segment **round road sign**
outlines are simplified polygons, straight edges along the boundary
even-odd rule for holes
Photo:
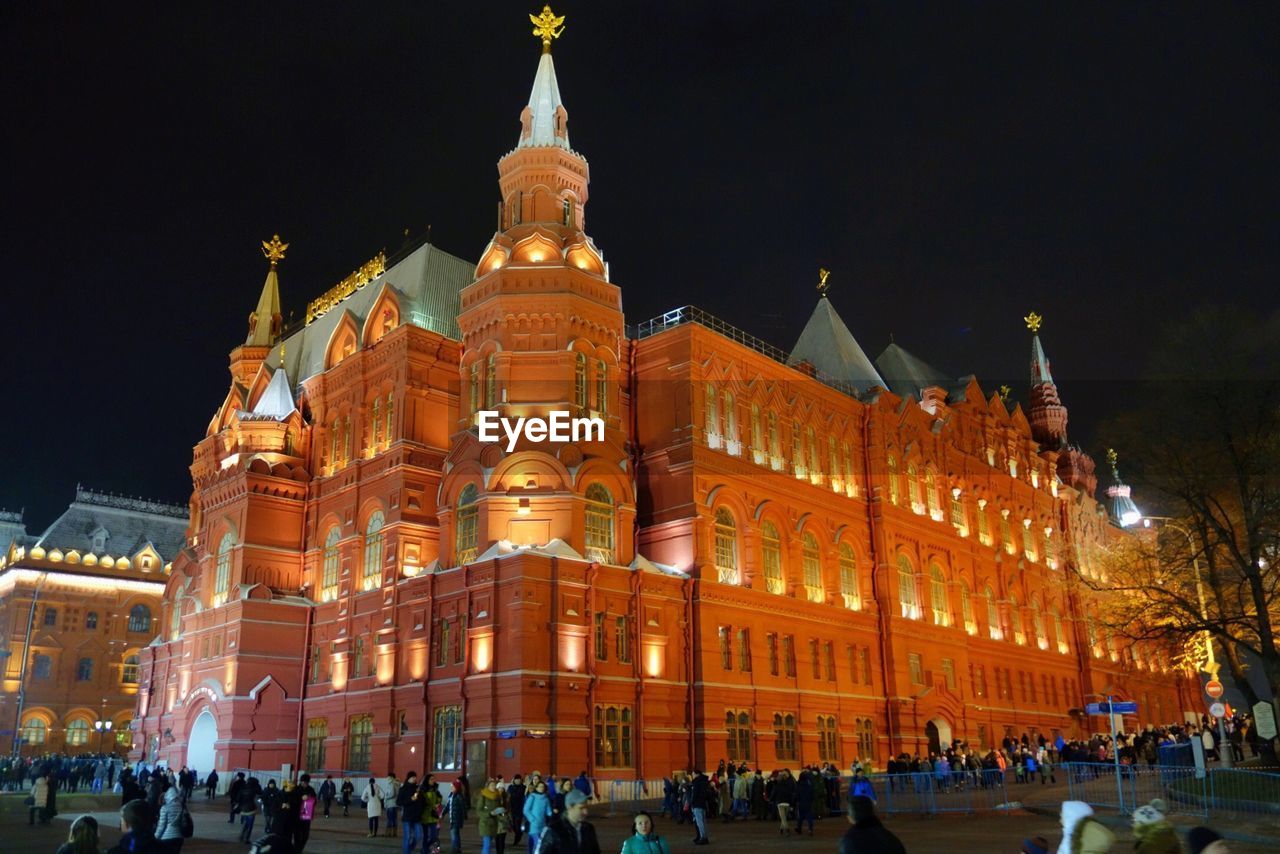
[[[1214,702],[1209,709],[1211,715],[1216,718],[1220,718],[1225,717],[1226,712],[1224,704],[1220,702]]]
[[[1210,698],[1217,699],[1223,695],[1224,689],[1222,683],[1216,680],[1212,680],[1207,682],[1204,689],[1206,693]]]

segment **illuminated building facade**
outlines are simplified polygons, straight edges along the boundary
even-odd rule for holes
[[[3,646],[3,691],[0,695],[0,729],[8,730],[0,748],[8,751],[11,737],[22,754],[108,752],[126,753],[133,748],[131,726],[139,680],[141,652],[154,638],[170,561],[185,544],[186,508],[78,489],[74,503],[42,534],[32,538],[19,526],[11,527],[0,563],[0,642]]]
[[[556,25],[544,22],[544,47],[516,147],[499,160],[500,226],[473,266],[425,243],[368,263],[308,307],[306,326],[282,331],[277,267],[286,247],[277,240],[263,245],[271,266],[245,342],[231,353],[232,387],[194,453],[190,546],[175,562],[165,595],[164,636],[144,657],[137,719],[151,758],[203,767],[497,773],[534,769],[646,780],[727,757],[769,767],[922,751],[956,737],[989,746],[1010,732],[1074,733],[1089,725],[1077,714],[1090,694],[1105,690],[1140,702],[1142,721],[1181,716],[1168,660],[1153,651],[1131,654],[1099,635],[1073,573],[1115,534],[1096,501],[1092,460],[1066,442],[1066,418],[1037,335],[1032,338],[1032,381],[1027,412],[983,391],[974,378],[950,379],[895,344],[870,361],[823,292],[795,349],[783,353],[692,308],[627,328],[621,291],[584,226],[590,171],[571,144],[549,47]],[[480,443],[475,425],[481,410],[513,418],[563,411],[604,420],[603,441]]]

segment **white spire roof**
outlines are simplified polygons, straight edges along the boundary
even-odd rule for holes
[[[1050,370],[1050,365],[1037,334],[1033,335],[1031,370],[1031,386],[1054,383]]]
[[[254,416],[282,421],[290,416],[296,409],[285,369],[281,366],[274,373],[266,389],[252,410]]]
[[[558,147],[566,149],[570,148],[566,126],[560,134],[556,134],[556,112],[558,108],[563,108],[551,53],[545,51],[540,58],[528,105],[530,112],[529,135],[525,136],[523,130],[517,147]]]
[[[281,315],[281,307],[277,272],[274,262],[268,271],[254,316],[256,320],[245,342],[245,346],[270,346],[273,338],[273,320]]]

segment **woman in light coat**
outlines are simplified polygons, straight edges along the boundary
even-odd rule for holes
[[[375,779],[371,777],[361,793],[361,798],[365,801],[369,830],[365,837],[370,838],[378,836],[379,820],[383,813],[382,792]]]
[[[34,779],[31,795],[32,800],[29,813],[29,825],[34,825],[38,817],[40,824],[48,824],[50,819],[48,812],[48,808],[50,788],[47,776],[43,775]]]

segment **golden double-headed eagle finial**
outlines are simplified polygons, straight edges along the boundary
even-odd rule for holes
[[[1027,326],[1033,333],[1037,333],[1043,321],[1043,317],[1032,310],[1027,316],[1023,318]]]
[[[1007,403],[1012,390],[1009,385],[999,385],[999,398],[1003,403]]]
[[[285,258],[285,253],[289,246],[289,243],[282,243],[277,233],[270,241],[262,241],[262,251],[264,256],[270,261],[271,267],[276,267],[277,263]]]
[[[559,38],[563,34],[565,16],[556,16],[552,11],[549,5],[545,5],[540,15],[529,14],[529,18],[534,26],[532,33],[535,37],[541,38],[544,53],[549,53],[553,39]]]
[[[825,297],[829,287],[828,281],[831,271],[824,268],[819,268],[818,274],[819,276],[819,281],[817,287],[818,292]]]

